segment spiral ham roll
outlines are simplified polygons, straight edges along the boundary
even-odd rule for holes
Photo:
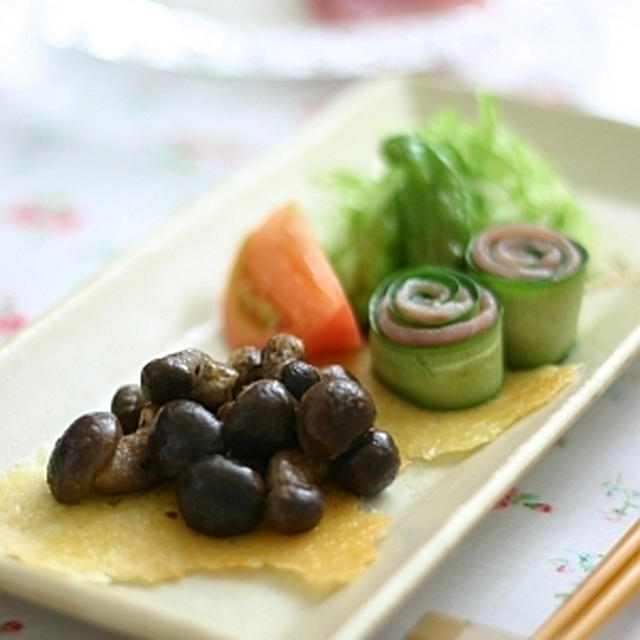
[[[496,393],[502,382],[501,308],[492,293],[464,274],[446,268],[426,266],[399,271],[379,286],[370,303],[371,344],[374,370],[379,379],[404,397],[419,405],[442,409],[457,408],[482,402]]]
[[[506,225],[492,228],[477,236],[472,246],[471,255],[472,260],[477,269],[486,273],[507,278],[523,280],[558,279],[568,276],[582,266],[582,256],[576,244],[564,236],[546,227],[538,225]]]
[[[496,321],[498,312],[495,299],[487,290],[479,288],[473,283],[462,286],[458,277],[444,276],[441,272],[437,272],[439,277],[435,279],[411,277],[392,284],[378,306],[378,324],[383,334],[394,342],[408,345],[421,346],[443,345],[458,342],[487,329]]]
[[[493,291],[504,307],[505,352],[507,364],[515,368],[527,368],[560,361],[567,355],[575,341],[588,255],[581,245],[550,228],[529,224],[497,226],[483,232],[472,241],[466,253],[468,271],[485,286]]]

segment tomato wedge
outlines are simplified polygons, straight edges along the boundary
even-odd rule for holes
[[[353,313],[340,284],[311,228],[296,205],[290,203],[272,213],[263,224],[247,237],[237,256],[225,294],[223,331],[232,348],[244,345],[262,347],[271,334],[288,331],[304,340],[309,358],[356,348],[362,344],[362,338]]]

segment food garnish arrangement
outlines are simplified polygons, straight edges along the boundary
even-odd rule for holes
[[[440,114],[416,132],[386,138],[380,146],[385,169],[375,178],[337,172],[331,179],[339,202],[328,217],[334,227],[320,243],[312,221],[292,202],[272,213],[243,241],[230,274],[221,315],[230,355],[223,362],[190,345],[141,365],[140,380],[115,390],[110,408],[80,415],[59,437],[48,457],[46,472],[32,464],[13,467],[1,479],[0,549],[28,564],[82,576],[119,581],[158,582],[202,570],[272,567],[294,572],[312,584],[334,586],[353,580],[376,557],[377,543],[391,524],[376,496],[392,495],[394,479],[409,462],[469,451],[494,439],[514,422],[546,403],[577,377],[577,365],[562,364],[574,344],[589,254],[575,238],[584,236],[587,219],[545,160],[501,123],[492,100],[482,97],[478,122],[466,122],[450,111]]]

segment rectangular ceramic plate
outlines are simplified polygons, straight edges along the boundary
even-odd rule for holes
[[[618,283],[587,295],[580,321],[578,345],[571,360],[582,363],[580,380],[546,407],[516,424],[496,441],[458,462],[413,465],[374,505],[392,515],[393,525],[380,546],[380,557],[357,581],[327,596],[315,594],[292,577],[265,571],[246,571],[192,576],[177,582],[153,586],[93,584],[27,568],[9,558],[0,559],[0,587],[104,626],[151,638],[359,638],[381,625],[499,498],[577,419],[638,351],[640,343],[640,262],[632,240],[640,239],[638,160],[640,156],[640,131],[615,123],[505,100],[500,105],[507,120],[553,158],[603,227],[606,248],[619,250],[631,266],[631,273]],[[329,107],[288,145],[241,173],[174,218],[163,229],[0,351],[0,412],[4,437],[0,455],[0,468],[33,455],[41,444],[49,448],[64,427],[80,413],[107,406],[113,389],[126,381],[136,380],[141,365],[153,357],[186,346],[199,346],[223,355],[215,320],[231,260],[244,234],[274,206],[293,198],[311,211],[323,205],[313,179],[338,166],[366,169],[374,164],[379,136],[412,126],[442,107],[453,106],[473,117],[475,108],[473,96],[414,81],[390,80],[359,85]]]

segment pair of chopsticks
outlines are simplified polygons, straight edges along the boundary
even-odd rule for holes
[[[588,638],[624,604],[633,596],[640,594],[640,519],[631,528],[601,561],[589,576],[568,599],[542,626],[531,638],[531,640],[582,640]]]
[[[640,593],[640,519],[630,529],[601,561],[589,576],[567,600],[528,640],[586,640],[624,604],[632,597]],[[406,640],[525,640],[521,637],[504,631],[429,611],[409,633]]]

